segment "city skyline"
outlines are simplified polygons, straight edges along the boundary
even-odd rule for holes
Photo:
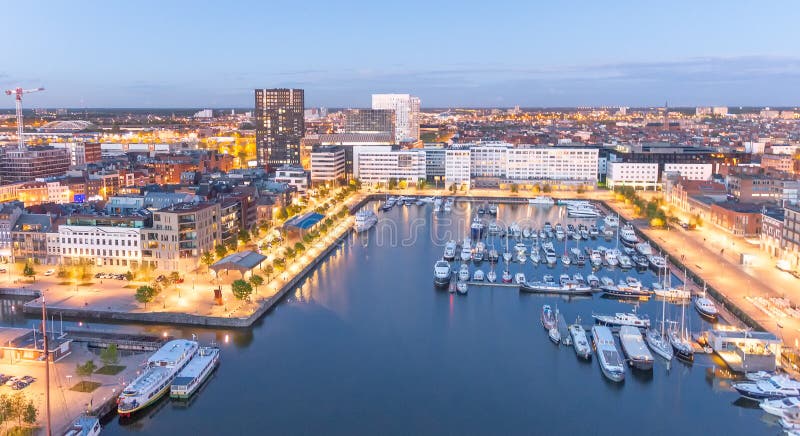
[[[267,87],[305,88],[308,106],[368,107],[371,93],[410,93],[419,96],[426,107],[657,106],[668,100],[670,105],[793,106],[800,98],[795,84],[800,75],[800,59],[796,54],[792,23],[797,20],[798,8],[787,1],[770,8],[758,8],[744,2],[696,4],[675,1],[667,5],[616,4],[611,6],[586,3],[570,10],[556,5],[501,4],[425,5],[410,1],[401,11],[370,4],[333,5],[310,2],[301,20],[278,20],[265,27],[256,17],[274,15],[295,16],[291,5],[262,5],[255,3],[194,8],[187,3],[127,5],[100,8],[87,4],[8,5],[7,16],[32,17],[7,22],[8,35],[20,35],[25,44],[10,44],[5,57],[10,60],[0,71],[0,85],[6,88],[44,86],[48,91],[31,98],[25,107],[249,107],[252,89]],[[388,12],[395,23],[404,23],[402,33],[382,25]],[[45,31],[30,31],[31,19]],[[154,23],[154,31],[146,31],[141,24]],[[5,100],[0,109],[12,108],[13,102]],[[295,32],[290,40],[281,39],[287,32]],[[252,56],[262,50],[267,56]]]

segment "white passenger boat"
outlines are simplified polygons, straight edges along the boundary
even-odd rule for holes
[[[483,270],[479,269],[476,269],[473,274],[473,281],[484,281],[485,276]]]
[[[754,372],[746,372],[744,377],[748,380],[753,381],[757,381],[767,379],[775,375],[775,372],[763,371],[758,371]]]
[[[540,318],[543,327],[548,331],[556,326],[556,321],[552,310],[550,305],[546,304],[542,306],[542,312]]]
[[[127,417],[136,412],[147,407],[155,402],[169,390],[171,384],[177,373],[185,367],[197,351],[199,343],[189,340],[179,339],[167,342],[148,359],[145,368],[140,375],[124,388],[118,399],[118,414],[123,417]]]
[[[602,326],[592,326],[592,336],[598,359],[602,372],[609,380],[616,382],[620,382],[624,380],[625,376],[625,369],[623,361],[619,352],[616,347],[611,331],[608,327]]]
[[[456,286],[457,292],[462,295],[463,295],[467,294],[468,290],[468,284],[464,281],[459,281]]]
[[[561,335],[558,328],[554,327],[548,330],[548,336],[551,341],[556,344],[559,344],[561,340]]]
[[[551,206],[555,204],[555,202],[551,197],[545,196],[538,196],[528,200],[529,204],[533,205],[542,206]]]
[[[651,255],[647,256],[651,268],[656,271],[663,270],[667,267],[666,259],[661,255]]]
[[[691,297],[691,292],[685,289],[676,288],[671,286],[664,286],[658,283],[653,283],[653,292],[656,296],[664,299],[677,300],[689,300]]]
[[[463,248],[462,249],[460,255],[461,260],[465,262],[470,261],[472,257],[472,253],[471,249],[468,244],[461,247]]]
[[[192,396],[218,365],[220,356],[220,350],[216,347],[212,346],[210,347],[200,347],[198,351],[190,361],[178,374],[172,383],[170,390],[170,398],[186,399]]]
[[[616,250],[611,249],[606,251],[605,256],[605,260],[607,264],[611,267],[616,267],[619,263]]]
[[[654,361],[653,357],[646,345],[638,328],[626,325],[621,327],[619,333],[620,343],[624,352],[628,359],[630,365],[634,368],[645,371],[652,370]]]
[[[368,230],[372,227],[377,223],[378,219],[375,213],[371,210],[367,209],[364,209],[357,212],[355,216],[354,230],[358,233]]]
[[[98,418],[98,417],[82,414],[72,422],[63,434],[66,436],[96,436],[100,434],[102,430],[102,427]]]
[[[577,356],[586,360],[591,359],[592,351],[591,345],[589,343],[585,331],[577,320],[576,323],[569,326],[568,329],[572,339],[574,349]]]
[[[443,259],[441,259],[435,263],[434,268],[434,282],[436,286],[443,287],[447,286],[449,284],[451,277],[451,267],[449,263]]]
[[[495,283],[497,279],[497,276],[495,271],[493,270],[495,269],[491,269],[486,275],[487,281],[491,283]]]
[[[521,285],[525,283],[526,281],[525,274],[521,272],[515,273],[514,280],[517,285]]]

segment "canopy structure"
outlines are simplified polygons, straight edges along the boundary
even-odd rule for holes
[[[211,265],[209,269],[213,270],[217,275],[221,271],[235,270],[240,272],[243,277],[245,273],[252,270],[263,262],[267,257],[252,251],[243,251],[228,255]]]

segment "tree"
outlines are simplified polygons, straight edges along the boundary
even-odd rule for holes
[[[249,232],[245,229],[240,229],[238,232],[238,240],[243,244],[250,242],[251,238],[251,236]]]
[[[7,421],[13,418],[13,413],[11,409],[10,399],[7,394],[2,394],[0,397],[0,425],[2,425]]]
[[[309,232],[303,235],[303,242],[307,243],[307,244],[312,242],[314,238],[313,233],[314,232]]]
[[[235,297],[240,300],[249,300],[250,295],[253,290],[252,286],[246,281],[241,279],[237,279],[232,284],[232,292]]]
[[[261,220],[258,224],[259,229],[265,233],[270,230],[271,226],[271,222],[270,222],[266,220]]]
[[[261,276],[252,273],[248,280],[249,282],[257,292],[258,287],[263,284],[264,280]]]
[[[519,191],[519,187],[516,183],[512,183],[510,186],[510,189],[512,193],[518,193]]]
[[[424,190],[425,189],[427,185],[427,181],[423,178],[419,178],[417,184],[417,189],[422,190]]]
[[[215,246],[214,250],[217,257],[219,259],[224,258],[227,253],[227,249],[224,245],[220,244]]]
[[[97,368],[93,360],[89,360],[82,365],[80,364],[76,364],[76,371],[77,375],[83,378],[88,377],[91,379],[92,375]]]
[[[132,281],[134,277],[134,276],[133,272],[129,271],[128,270],[125,274],[125,279],[128,281]]]
[[[238,246],[238,242],[236,238],[231,238],[226,245],[227,248],[229,252],[235,253],[237,250]]]
[[[534,184],[532,190],[534,194],[537,194],[541,192],[541,186],[538,184]]]
[[[287,247],[284,252],[285,257],[290,260],[294,258],[296,254],[294,249],[291,247]]]
[[[147,303],[152,301],[156,294],[156,290],[150,286],[144,285],[139,287],[136,291],[135,297],[137,301],[144,304],[146,309]]]
[[[274,269],[272,265],[267,265],[264,269],[264,273],[267,274],[267,277],[269,281],[271,276],[274,272]]]
[[[577,187],[577,192],[578,194],[582,194],[586,192],[586,187],[582,184]]]
[[[117,363],[119,359],[117,345],[113,343],[108,345],[108,347],[101,351],[100,356],[101,361],[106,365],[112,365]]]
[[[455,184],[451,184],[449,188],[448,188],[451,193],[454,194],[456,193],[457,189],[456,185]]]
[[[29,425],[32,425],[36,423],[38,412],[32,400],[29,400],[24,409],[22,418],[23,422]]]
[[[408,185],[408,182],[405,180],[400,180],[398,184],[399,189],[407,189]]]
[[[273,261],[274,270],[281,271],[285,268],[286,262],[284,258],[275,258]]]
[[[549,184],[544,184],[542,188],[542,191],[545,193],[551,193],[552,191],[552,186]]]
[[[26,263],[23,269],[23,275],[26,277],[32,277],[35,275],[35,271],[33,267],[30,263]]]
[[[284,206],[282,206],[279,210],[277,214],[277,218],[280,220],[285,220],[288,218],[289,214],[287,208]]]
[[[398,182],[396,178],[392,177],[388,179],[388,189],[393,189],[397,188]]]
[[[202,254],[200,259],[202,263],[206,265],[207,269],[211,268],[210,267],[214,262],[215,261],[214,256],[210,251],[206,251]]]
[[[19,424],[21,425],[25,413],[25,409],[28,403],[25,398],[21,391],[14,394],[7,400],[8,404],[7,408],[9,413],[8,418],[16,418]]]
[[[303,243],[299,242],[297,242],[294,246],[294,250],[299,254],[305,251],[305,247]]]

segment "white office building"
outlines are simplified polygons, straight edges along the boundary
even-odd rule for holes
[[[321,146],[313,148],[310,154],[310,161],[311,177],[312,183],[321,183],[338,181],[345,178],[345,151],[342,147],[334,146]]]
[[[471,152],[471,168],[470,172],[473,177],[478,177],[501,178],[506,176],[507,163],[507,150],[513,147],[511,144],[503,142],[484,142],[469,145]]]
[[[664,173],[678,173],[682,177],[691,180],[701,180],[699,181],[711,180],[712,174],[712,164],[688,163],[664,163]]]
[[[656,189],[658,185],[659,175],[658,163],[612,162],[608,162],[607,186],[612,189],[617,186],[632,186],[639,189]]]
[[[585,147],[515,147],[507,149],[506,178],[511,181],[537,181],[572,184],[588,183],[593,185],[597,181],[598,165],[598,149]]]
[[[395,111],[395,137],[397,141],[415,141],[419,139],[419,121],[420,101],[419,97],[412,96],[408,94],[372,94],[372,109],[390,109]]]
[[[469,189],[470,183],[471,150],[467,148],[446,149],[445,164],[445,186],[449,188],[450,186],[454,185],[458,188],[464,188]]]
[[[421,179],[426,179],[426,153],[423,149],[407,150],[391,150],[391,147],[369,146],[354,147],[353,165],[354,169],[354,177],[366,185],[379,184],[387,184],[392,178],[398,182],[405,181],[410,185],[415,184]]]

